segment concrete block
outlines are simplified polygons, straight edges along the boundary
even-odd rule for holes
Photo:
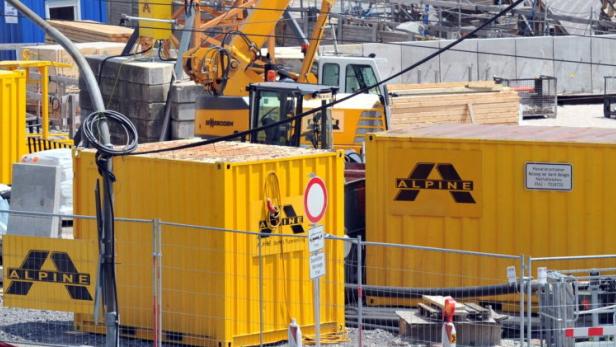
[[[191,81],[182,81],[174,84],[173,88],[174,90],[171,96],[171,102],[176,103],[194,103],[198,97],[205,94],[203,86],[197,84]]]
[[[158,139],[161,133],[163,121],[163,119],[148,120],[142,119],[131,119],[138,130],[139,140],[140,143],[145,141],[145,140]]]
[[[116,82],[110,79],[103,78],[99,86],[103,99],[105,103],[113,102],[117,104],[120,99],[124,99],[126,94],[126,89],[125,82],[121,81]],[[88,108],[92,108],[92,101],[89,93],[86,88],[80,88],[80,106]]]
[[[25,164],[13,164],[13,184],[11,194],[10,211],[20,211],[37,212],[55,214],[59,213],[61,192],[60,187],[60,172],[59,167],[53,166]],[[10,234],[45,237],[59,237],[60,225],[59,217],[37,216],[18,215],[13,214],[9,216],[7,229],[7,233]]]
[[[593,88],[592,84],[590,59],[591,47],[591,40],[589,37],[567,36],[561,37],[554,37],[555,75],[557,79],[559,93],[566,94],[591,93]],[[558,59],[566,60],[571,62],[560,62]]]
[[[616,65],[616,35],[606,35],[604,36],[600,36],[592,37],[591,41],[592,51],[591,57],[593,65],[591,66],[592,70],[592,78],[593,94],[604,94],[604,76],[616,76],[616,66],[608,66],[611,65]],[[608,86],[608,92],[612,93],[616,92],[616,80],[611,80],[611,82]]]
[[[194,121],[195,117],[195,105],[194,101],[193,103],[175,103],[171,104],[171,116],[173,120],[182,121]]]
[[[92,102],[90,96],[90,94],[86,91],[87,90],[81,89],[79,93],[79,100],[80,108],[85,109],[83,108],[89,109],[93,109]]]
[[[554,46],[553,37],[533,37],[529,38],[515,38],[516,50],[516,78],[533,78],[542,75],[554,76]]]
[[[82,119],[93,112],[93,109],[83,108],[84,107],[80,108],[80,112]]]
[[[125,98],[127,91],[126,82],[120,79],[110,78],[106,77],[102,77],[99,83],[99,87],[103,96],[104,96],[105,101],[111,97],[118,97]]]
[[[516,78],[515,63],[515,39],[511,38],[503,38],[501,39],[486,39],[478,40],[478,78],[481,80],[492,80],[494,76],[506,78]]]
[[[165,103],[154,103],[132,102],[126,100],[120,104],[120,112],[121,112],[131,119],[150,120],[162,120],[164,117],[164,111]]]
[[[183,139],[196,137],[194,135],[194,121],[172,121],[171,126],[171,133],[173,139]]]
[[[166,101],[170,85],[169,83],[153,85],[146,85],[123,81],[123,85],[122,89],[124,92],[122,95],[127,99],[133,101],[152,103],[155,102],[164,102]]]
[[[370,54],[374,54],[376,58],[376,63],[379,69],[382,78],[385,79],[396,73],[400,72],[402,68],[402,47],[398,45],[391,45],[379,43],[368,43],[364,45],[364,56],[369,56]],[[400,83],[402,79],[396,78],[389,83]]]
[[[440,55],[440,62],[441,82],[462,82],[478,80],[478,63],[477,46],[478,44],[476,39],[464,41],[450,50],[445,52]],[[453,41],[451,40],[444,40],[439,42],[442,49]]]
[[[122,80],[140,84],[148,84],[146,85],[170,83],[173,69],[173,63],[169,62],[159,62],[141,61],[137,60],[133,57],[119,57],[107,60],[102,73],[102,77],[110,78],[114,79],[118,76]],[[99,67],[104,57],[99,56],[86,57],[96,76],[98,74]]]
[[[409,66],[417,62],[438,50],[439,46],[439,41],[428,41],[422,42],[416,41],[412,41],[401,44],[401,65],[405,67]],[[440,82],[440,57],[438,56],[409,72],[402,75],[401,78],[401,83],[435,83]]]
[[[106,109],[111,110],[113,110],[122,113],[126,115],[126,114],[123,109],[123,106],[119,101],[114,99],[114,100],[107,101],[109,100],[105,100],[105,103]]]

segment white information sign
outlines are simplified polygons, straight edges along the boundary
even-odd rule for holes
[[[571,191],[573,186],[572,175],[572,164],[550,163],[526,163],[526,188],[533,190],[567,191]]]
[[[18,10],[6,1],[4,1],[4,13],[5,23],[10,24],[17,24],[18,22]]]
[[[310,255],[310,279],[317,279],[325,275],[326,268],[325,261],[325,253],[321,252]]]
[[[309,249],[310,253],[321,251],[324,247],[324,227],[319,225],[320,226],[315,226],[310,229],[308,233]]]

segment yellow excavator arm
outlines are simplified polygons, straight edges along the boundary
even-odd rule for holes
[[[281,19],[284,12],[291,0],[258,0],[245,4],[250,13],[243,22],[238,31],[227,32],[220,46],[206,47],[196,47],[186,52],[183,57],[184,71],[196,82],[204,85],[205,89],[215,94],[220,95],[242,96],[247,94],[246,87],[250,83],[262,81],[263,66],[265,62],[260,56],[260,50],[267,40],[274,33],[277,22]]]
[[[275,33],[276,24],[281,18],[291,0],[255,0],[243,4],[250,13],[243,22],[238,31],[228,32],[219,46],[205,47],[196,47],[186,52],[183,57],[184,69],[191,79],[204,86],[206,90],[216,95],[237,96],[243,96],[247,95],[246,87],[250,84],[264,80],[265,67],[268,62],[266,58],[260,56],[260,50]],[[323,33],[325,24],[335,0],[322,0],[321,10],[314,27],[300,72],[296,74],[292,73],[286,74],[301,82],[317,83],[316,79],[310,73],[310,69],[314,61]]]

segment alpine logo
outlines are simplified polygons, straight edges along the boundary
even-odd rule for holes
[[[474,188],[474,182],[469,180],[463,180],[458,173],[453,164],[447,163],[418,163],[407,178],[396,178],[396,188],[399,190],[395,198],[396,201],[415,201],[421,190],[438,190],[449,191],[452,197],[456,203],[465,204],[475,204],[476,202],[471,193]],[[428,179],[435,167],[441,179]]]
[[[234,122],[232,121],[216,120],[212,118],[208,119],[210,120],[206,120],[206,126],[214,127],[219,126],[225,127],[229,127],[234,125]]]
[[[304,229],[302,225],[304,221],[304,216],[298,216],[293,206],[289,204],[287,205],[283,205],[282,212],[285,216],[281,217],[280,213],[269,214],[269,223],[265,220],[261,220],[259,223],[259,228],[261,233],[272,233],[270,226],[289,226],[294,234],[304,233]]]
[[[64,252],[51,252],[43,250],[33,250],[28,252],[25,259],[19,268],[9,268],[7,272],[8,278],[11,282],[6,294],[19,295],[27,295],[35,282],[41,282],[63,284],[66,288],[71,298],[75,300],[80,300],[91,301],[92,297],[87,287],[90,285],[90,274],[84,273],[79,273],[69,255]],[[57,271],[52,271],[42,270],[42,266],[49,257]]]
[[[145,1],[143,6],[142,11],[144,13],[152,13],[152,9],[151,9],[149,1]]]

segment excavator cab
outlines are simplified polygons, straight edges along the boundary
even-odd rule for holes
[[[303,119],[299,119],[273,126],[270,126],[281,121],[293,118],[306,111],[305,106],[305,100],[321,99],[321,104],[324,105],[334,100],[337,88],[328,86],[302,83],[276,81],[278,82],[262,82],[250,84],[248,88],[249,93],[250,125],[251,129],[257,129],[263,127],[268,127],[252,134],[250,138],[252,143],[257,143],[297,147],[302,146],[309,146],[317,148],[331,148],[332,144],[331,116],[328,109],[309,115]]]

